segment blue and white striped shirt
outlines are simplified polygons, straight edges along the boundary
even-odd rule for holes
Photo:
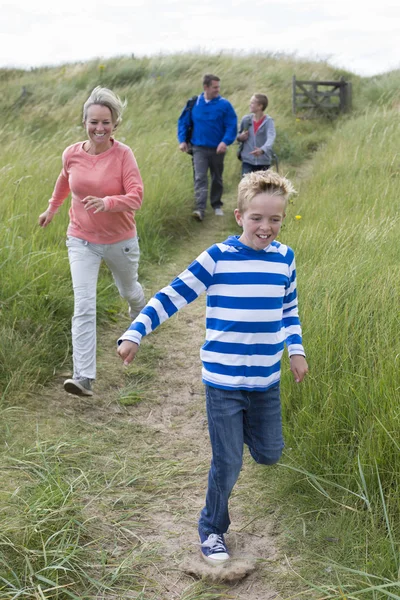
[[[296,354],[305,355],[302,344],[301,331],[297,302],[295,261],[293,250],[275,240],[265,250],[257,251],[241,243],[236,236],[231,236],[224,242],[213,245],[198,256],[196,260],[167,286],[154,296],[118,341],[128,340],[140,344],[141,338],[149,333],[180,309],[194,300],[203,292],[207,291],[206,326],[206,339],[200,353],[203,365],[202,376],[204,384],[223,389],[264,390],[279,383],[281,357],[286,343],[290,356]]]

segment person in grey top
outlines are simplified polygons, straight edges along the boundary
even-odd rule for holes
[[[250,102],[250,108],[251,114],[246,115],[242,118],[238,135],[237,140],[242,143],[242,148],[240,154],[240,159],[242,162],[242,175],[255,171],[266,170],[270,168],[272,160],[272,150],[276,135],[276,133],[273,119],[264,112],[268,105],[268,99],[266,95],[257,93],[252,96]]]

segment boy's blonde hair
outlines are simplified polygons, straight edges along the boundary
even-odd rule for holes
[[[291,182],[274,171],[269,170],[265,171],[260,171],[252,172],[244,176],[240,182],[238,188],[238,197],[237,208],[241,214],[248,208],[251,201],[255,196],[261,193],[267,193],[272,195],[281,196],[285,199],[287,205],[290,195],[296,192]]]
[[[106,106],[110,110],[112,118],[112,124],[116,127],[122,122],[122,113],[127,104],[126,100],[122,101],[116,94],[107,88],[97,86],[93,90],[83,106],[83,121],[85,124],[87,117],[87,113],[90,106],[97,105]]]

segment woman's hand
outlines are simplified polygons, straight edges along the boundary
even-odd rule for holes
[[[44,227],[45,227],[51,222],[53,218],[56,213],[52,212],[48,209],[40,215],[38,220],[39,226]]]
[[[94,209],[93,214],[95,214],[99,212],[103,212],[105,209],[104,199],[92,196],[86,196],[81,202],[85,205],[85,209],[88,210]]]

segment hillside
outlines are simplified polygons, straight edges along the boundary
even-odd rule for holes
[[[136,60],[126,58],[23,72],[0,70],[0,107],[4,115],[0,166],[1,190],[0,388],[2,417],[1,508],[5,520],[1,533],[1,598],[127,598],[192,600],[223,597],[257,599],[263,589],[282,598],[304,594],[319,598],[399,598],[399,487],[398,400],[399,380],[398,304],[400,281],[398,176],[399,72],[364,80],[320,62],[310,63],[283,56],[179,56]],[[70,368],[69,336],[72,295],[64,242],[68,202],[45,233],[37,227],[37,216],[44,210],[60,168],[63,148],[82,138],[81,107],[93,87],[101,82],[129,100],[117,137],[133,147],[146,186],[146,200],[137,218],[142,253],[141,278],[152,293],[194,258],[204,244],[237,229],[229,215],[219,225],[205,221],[207,236],[191,220],[192,176],[189,160],[177,151],[175,124],[184,100],[200,89],[201,75],[208,70],[222,76],[222,94],[230,99],[240,116],[247,112],[249,97],[256,91],[265,91],[270,99],[269,113],[275,119],[280,170],[292,177],[299,193],[289,213],[280,239],[296,249],[304,340],[311,369],[308,381],[300,388],[293,385],[286,368],[282,383],[286,450],[279,467],[263,471],[246,462],[243,484],[237,492],[238,522],[259,522],[277,536],[276,556],[271,569],[265,559],[242,587],[191,582],[181,566],[181,547],[170,550],[175,573],[169,573],[161,545],[175,530],[155,535],[149,510],[160,516],[164,507],[176,525],[177,539],[182,540],[178,489],[185,507],[184,524],[204,485],[207,451],[198,445],[199,467],[197,474],[189,441],[197,432],[194,414],[201,424],[203,406],[198,368],[182,347],[177,357],[167,343],[176,326],[190,325],[195,356],[203,334],[196,326],[202,310],[171,320],[143,349],[143,361],[124,374],[111,356],[116,337],[127,325],[107,271],[102,271],[98,291],[98,320],[103,332],[98,402],[72,402],[59,392],[59,381]],[[343,75],[353,82],[354,112],[336,122],[295,119],[291,112],[291,75],[301,79],[336,79]],[[233,207],[240,166],[232,150],[227,157],[225,173],[227,206]],[[182,413],[170,390],[174,380],[189,383],[177,387],[186,399]],[[168,387],[170,413],[160,405],[163,384]],[[173,365],[172,380],[161,376],[166,365]],[[161,419],[160,432],[152,418],[153,411]],[[260,533],[251,528],[245,543]],[[192,429],[182,430],[186,417]]]

